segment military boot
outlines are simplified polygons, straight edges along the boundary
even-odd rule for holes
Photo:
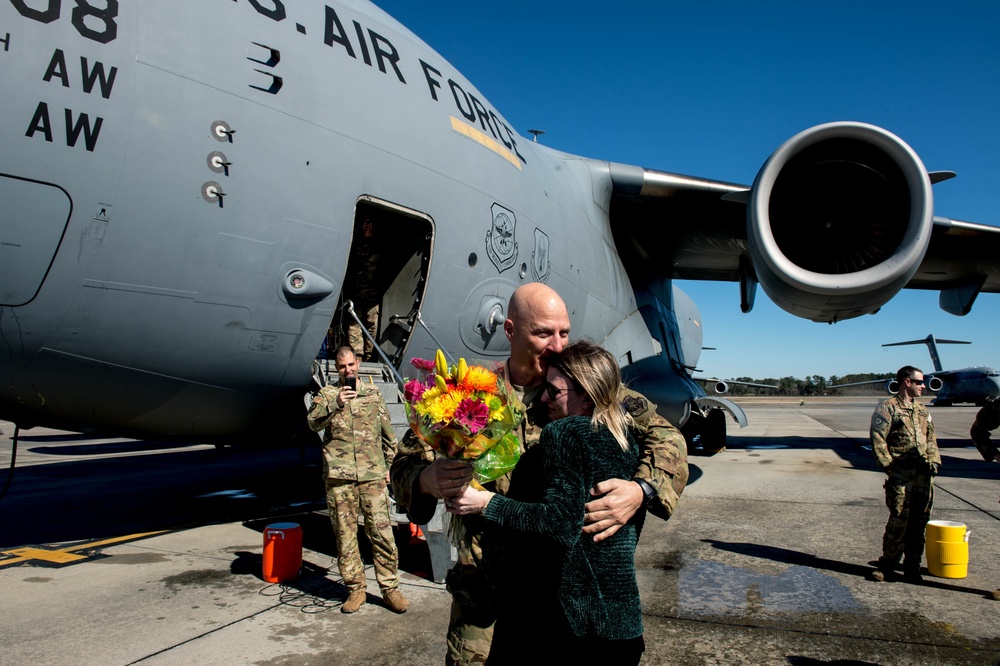
[[[383,592],[383,599],[386,606],[395,613],[404,613],[407,609],[410,603],[396,588],[392,588]]]
[[[896,563],[884,561],[881,557],[877,563],[877,568],[870,572],[867,576],[868,580],[877,582],[892,581],[896,580],[896,576],[895,569]]]
[[[342,613],[354,613],[358,611],[361,605],[365,604],[367,600],[367,595],[366,590],[364,588],[350,591],[349,595],[342,605],[341,610]]]

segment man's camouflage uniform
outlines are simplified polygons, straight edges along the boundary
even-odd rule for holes
[[[480,516],[465,516],[467,532],[473,535],[471,545],[458,548],[458,560],[446,576],[446,587],[453,597],[447,640],[446,664],[453,666],[485,663],[489,651],[496,614],[494,599],[496,592],[484,572],[481,537],[485,520]],[[644,480],[656,491],[656,497],[647,505],[650,512],[666,520],[673,513],[688,478],[687,449],[682,433],[656,413],[656,406],[639,393],[628,390],[623,406],[631,413],[642,436],[640,444],[640,464],[635,476]],[[433,451],[410,432],[404,436],[390,471],[394,497],[413,523],[426,524],[434,514],[439,500],[419,492],[419,474],[435,459]],[[542,427],[547,423],[547,407],[541,400],[542,387],[513,387],[519,398],[529,408],[517,431],[523,450],[539,442]],[[510,482],[509,474],[484,485],[489,490],[502,494],[507,492]],[[486,558],[491,557],[487,548]]]
[[[360,554],[357,537],[359,503],[364,519],[365,531],[372,545],[376,579],[383,594],[398,587],[398,553],[392,531],[385,475],[396,454],[397,443],[385,403],[379,390],[373,385],[365,385],[359,382],[356,397],[347,401],[342,408],[338,403],[339,387],[325,386],[315,397],[307,418],[309,426],[314,431],[324,431],[324,474],[328,508],[337,543],[339,571],[349,591],[364,589],[366,585],[363,562]]]
[[[978,450],[986,461],[994,461],[1000,450],[991,439],[990,432],[1000,426],[1000,397],[991,400],[983,407],[978,412],[974,423],[970,430],[970,435]]]
[[[873,414],[870,431],[871,444],[878,466],[888,476],[884,485],[889,517],[883,537],[883,552],[877,569],[889,574],[904,557],[904,573],[919,574],[920,563],[924,548],[924,530],[929,519],[933,500],[933,477],[941,463],[933,422],[925,407],[915,401],[907,402],[897,395],[882,402]]]
[[[1000,427],[1000,397],[993,397],[986,405],[980,409],[970,430],[971,437],[982,457],[987,461],[1000,461],[997,457],[1000,452],[995,442],[991,440],[991,431]],[[989,594],[993,599],[1000,600],[1000,588]]]
[[[352,249],[351,272],[348,276],[344,292],[353,303],[355,313],[372,337],[377,339],[381,297],[378,279],[379,252],[373,236],[375,227],[367,221],[363,226],[361,238],[356,240]],[[355,350],[359,361],[372,361],[374,357],[373,344],[369,338],[363,334],[361,327],[353,318],[347,315],[348,344]]]

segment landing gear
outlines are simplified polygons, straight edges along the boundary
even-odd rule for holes
[[[689,454],[711,456],[726,449],[726,413],[720,409],[709,409],[706,416],[696,411],[692,413],[685,425],[681,430],[688,444]]]

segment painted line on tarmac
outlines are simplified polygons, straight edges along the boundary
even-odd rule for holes
[[[57,549],[49,549],[29,547],[0,551],[0,568],[7,566],[23,564],[30,564],[38,566],[61,566],[78,563],[92,558],[97,555],[96,549],[105,546],[119,544],[165,533],[165,530],[134,534],[96,541],[80,543],[75,545]],[[88,551],[95,551],[83,554],[73,551]]]

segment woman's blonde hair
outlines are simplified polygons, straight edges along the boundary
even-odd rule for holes
[[[595,428],[600,424],[606,426],[624,450],[628,449],[627,429],[635,424],[633,418],[622,406],[624,391],[619,366],[610,352],[588,340],[584,339],[567,346],[558,354],[553,356],[550,364],[569,378],[577,388],[586,393],[594,405],[591,421]]]

